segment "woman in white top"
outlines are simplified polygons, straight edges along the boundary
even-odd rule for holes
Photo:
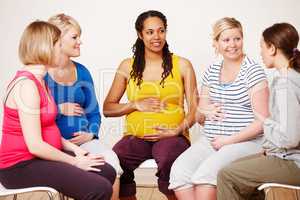
[[[247,157],[233,163],[220,171],[218,175],[218,200],[229,199],[233,200],[250,199],[257,191],[257,187],[262,184],[268,182],[272,182],[284,184],[300,185],[300,126],[300,52],[297,48],[299,37],[297,30],[291,24],[285,23],[277,23],[266,29],[263,33],[261,43],[261,54],[264,64],[269,68],[275,68],[278,73],[274,78],[270,84],[270,117],[261,117],[264,127],[264,138],[263,143],[264,153],[259,154]]]
[[[268,116],[268,110],[267,106],[268,100],[268,91],[266,77],[261,66],[244,54],[243,49],[243,33],[241,23],[233,18],[226,17],[221,19],[216,22],[213,28],[214,41],[214,46],[223,59],[213,64],[207,68],[202,79],[202,85],[198,113],[206,116],[204,127],[204,136],[181,155],[177,158],[172,167],[169,188],[174,190],[178,199],[206,199],[204,200],[216,199],[216,184],[217,174],[219,170],[231,162],[239,158],[261,151],[261,140],[259,136],[262,132],[262,122],[257,119],[257,115]]]

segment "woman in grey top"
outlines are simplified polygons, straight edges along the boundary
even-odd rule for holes
[[[227,199],[233,200],[238,199],[248,199],[257,191],[256,188],[266,182],[274,182],[283,184],[300,185],[300,124],[300,53],[297,48],[299,37],[296,29],[291,25],[287,23],[278,23],[266,29],[263,33],[261,41],[261,54],[263,61],[268,68],[275,68],[278,73],[270,85],[270,117],[266,118],[262,117],[264,124],[264,136],[265,138],[263,143],[264,153],[247,157],[237,161],[224,168],[219,172],[217,182],[218,200]]]

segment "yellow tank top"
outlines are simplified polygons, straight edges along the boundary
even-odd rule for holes
[[[178,56],[172,55],[172,61],[173,65],[172,72],[173,76],[172,77],[171,72],[165,80],[163,88],[160,84],[160,80],[156,81],[143,81],[139,88],[133,79],[130,79],[126,89],[128,101],[133,101],[145,98],[152,97],[160,98],[164,102],[166,103],[166,108],[159,113],[151,112],[145,112],[135,111],[131,113],[126,116],[126,122],[125,126],[126,130],[125,135],[133,135],[137,137],[143,137],[144,135],[155,134],[156,130],[153,128],[158,126],[166,128],[176,128],[184,119],[185,115],[183,106],[184,102],[184,89],[182,80],[179,68],[178,60],[179,60]],[[188,131],[183,135],[188,136]]]

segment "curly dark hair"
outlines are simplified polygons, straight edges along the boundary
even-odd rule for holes
[[[134,60],[130,74],[130,78],[131,78],[135,81],[137,81],[137,86],[140,86],[143,80],[143,74],[145,67],[145,48],[143,40],[138,37],[135,43],[132,48],[132,50],[134,54],[133,56]],[[149,10],[149,11],[144,12],[139,15],[135,23],[135,28],[137,32],[137,33],[142,34],[142,31],[144,27],[144,22],[147,18],[152,17],[157,17],[161,19],[164,25],[165,30],[167,27],[167,20],[165,16],[161,12],[153,10]],[[161,76],[162,80],[161,78],[160,84],[163,88],[164,86],[164,82],[167,76],[170,74],[173,76],[172,71],[173,66],[172,61],[172,54],[169,50],[169,48],[167,42],[166,42],[163,48],[163,58],[162,67],[164,71],[163,72]]]

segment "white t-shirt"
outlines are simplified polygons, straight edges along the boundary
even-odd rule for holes
[[[253,122],[254,116],[251,104],[249,93],[249,89],[261,81],[266,80],[266,76],[264,70],[258,63],[246,56],[245,56],[240,69],[239,73],[236,78],[232,83],[224,84],[220,83],[220,72],[223,61],[219,61],[209,66],[206,70],[203,76],[202,81],[203,85],[209,88],[209,95],[211,103],[220,103],[225,116],[222,121],[213,121],[206,119],[204,127],[204,132],[210,141],[217,136],[228,136],[239,133],[239,131]]]

